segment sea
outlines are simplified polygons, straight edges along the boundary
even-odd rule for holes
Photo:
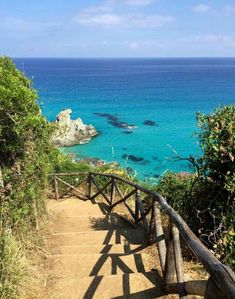
[[[61,110],[71,108],[73,119],[80,117],[85,124],[92,124],[101,134],[87,144],[61,148],[64,153],[76,154],[77,159],[90,158],[96,158],[109,162],[115,161],[141,179],[157,180],[165,173],[169,171],[178,172],[191,171],[189,164],[185,159],[191,155],[200,156],[201,152],[197,136],[198,132],[196,117],[197,112],[209,114],[220,105],[235,104],[235,58],[121,58],[92,59],[46,58],[15,58],[14,61],[19,69],[25,73],[27,77],[33,80],[33,85],[38,91],[38,102],[45,117],[50,121],[54,121]]]

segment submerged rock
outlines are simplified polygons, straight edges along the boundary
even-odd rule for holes
[[[152,126],[156,126],[156,122],[151,120],[146,120],[142,123],[145,125]]]
[[[144,166],[145,165],[147,165],[151,162],[148,160],[143,160],[140,164]]]
[[[152,156],[152,159],[155,161],[159,161],[160,160],[159,157],[155,156]]]
[[[123,132],[129,134],[129,132],[127,132],[133,130],[137,128],[137,126],[133,124],[129,124],[125,122],[121,122],[119,118],[116,114],[114,115],[107,113],[100,113],[96,112],[98,113],[93,113],[96,115],[107,119],[109,124],[110,124],[115,127],[123,129],[124,129],[128,130],[126,131]]]
[[[122,159],[134,161],[132,162],[143,162],[144,160],[144,158],[132,155],[123,154],[122,157]]]
[[[57,146],[69,146],[88,143],[91,139],[93,137],[97,136],[98,134],[97,130],[91,125],[85,125],[81,119],[79,118],[75,120],[71,120],[72,109],[67,109],[62,111],[57,115],[56,123],[55,121],[56,127],[56,129],[52,137],[52,139],[53,143]]]

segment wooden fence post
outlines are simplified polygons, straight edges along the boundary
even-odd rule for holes
[[[137,199],[135,199],[135,221],[136,225],[139,217],[139,209],[137,201]]]
[[[88,182],[88,195],[87,196],[89,200],[91,198],[92,184],[91,174],[89,172],[88,175],[87,182],[88,180],[87,184]]]
[[[177,279],[177,283],[179,292],[180,298],[185,299],[186,299],[187,295],[186,290],[185,292],[184,281],[183,262],[183,261],[180,242],[179,231],[175,225],[173,223],[171,227],[172,229],[173,244],[174,256],[175,266]]]
[[[167,285],[169,284],[175,283],[176,279],[176,275],[175,264],[174,256],[173,239],[171,227],[171,223],[170,221],[168,228],[167,248],[166,256],[165,273],[165,281],[166,291],[167,289]]]
[[[116,178],[112,177],[111,189],[110,200],[110,206],[112,206],[114,198],[115,198],[115,179]]]
[[[58,182],[56,176],[54,176],[54,183],[55,197],[57,201],[59,198],[59,197]]]
[[[141,199],[140,194],[140,190],[137,190],[136,193],[136,200],[140,213],[141,217],[143,217],[142,222],[143,220],[144,230],[147,237],[149,233],[149,228],[147,220],[145,215],[144,214],[144,209]]]
[[[161,215],[159,205],[156,201],[154,204],[153,210],[154,208],[155,231],[156,235],[156,241],[158,249],[159,257],[163,276],[165,276],[165,272],[166,256],[166,247],[164,234],[161,221]]]

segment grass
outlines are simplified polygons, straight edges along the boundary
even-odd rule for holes
[[[20,285],[24,283],[24,278],[28,276],[27,274],[28,268],[28,262],[24,251],[21,244],[16,239],[10,232],[2,232],[1,237],[1,251],[0,256],[1,254],[0,276],[1,274],[0,281],[1,281],[0,288],[0,299],[17,298],[19,294]]]
[[[47,234],[47,227],[48,223],[45,217],[39,221],[39,227],[37,231],[33,230],[30,225],[26,223],[17,229],[17,233],[12,234],[11,230],[2,231],[0,237],[0,289],[0,299],[30,299],[43,298],[42,293],[45,285],[47,272],[43,270],[47,254],[45,251],[44,239]]]

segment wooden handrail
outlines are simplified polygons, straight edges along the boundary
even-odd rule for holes
[[[158,193],[114,174],[95,173],[90,172],[88,173],[55,173],[50,175],[54,178],[55,193],[57,199],[59,198],[58,181],[63,182],[59,177],[64,176],[74,176],[85,175],[88,177],[87,182],[89,186],[88,191],[88,199],[93,198],[101,194],[108,203],[111,209],[121,203],[125,203],[128,198],[135,194],[135,212],[131,213],[131,217],[135,217],[136,224],[139,220],[143,222],[146,235],[151,231],[151,223],[148,224],[146,213],[140,199],[141,192],[152,197],[152,202],[148,212],[151,211],[154,219],[156,240],[158,247],[163,275],[167,274],[169,277],[169,268],[167,269],[169,262],[172,266],[176,275],[179,288],[179,293],[181,298],[185,298],[187,291],[194,288],[191,281],[190,285],[183,281],[183,273],[181,252],[178,234],[182,237],[192,253],[204,266],[210,275],[210,278],[205,289],[205,298],[210,299],[210,298],[219,299],[220,298],[235,299],[235,274],[230,268],[222,264],[205,246],[196,236],[182,218],[167,202],[165,198]],[[172,245],[169,244],[168,252],[171,247],[171,254],[166,252],[166,247],[160,217],[160,210],[156,203],[164,210],[172,224],[172,228],[170,234],[172,235],[171,239]],[[117,185],[118,181],[134,189],[126,195],[122,195]],[[105,177],[110,180],[103,187],[99,187],[98,183],[93,179],[97,176]],[[172,277],[165,289],[169,291],[175,290]],[[113,201],[115,190],[123,197],[114,204]],[[110,198],[104,192],[104,191],[111,184]],[[92,184],[96,187],[97,191],[93,196],[92,194]],[[167,257],[171,259],[166,264]],[[141,218],[137,218],[139,214],[140,212]],[[64,184],[71,186],[70,184]],[[199,295],[201,295],[201,289]]]

